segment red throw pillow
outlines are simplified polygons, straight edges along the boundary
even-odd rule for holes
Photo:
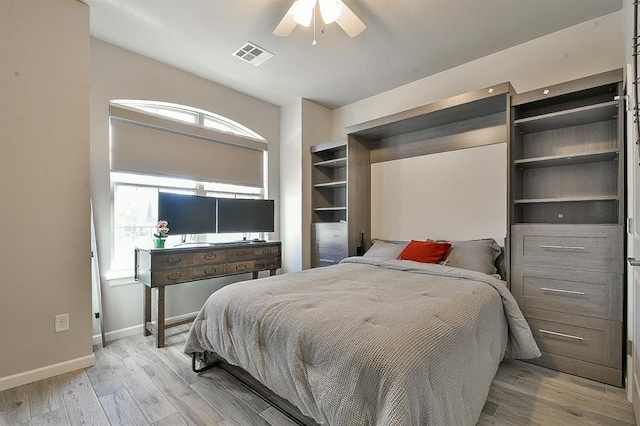
[[[412,240],[399,255],[397,259],[405,260],[409,260],[424,263],[438,263],[445,259],[451,247],[451,244],[446,242],[441,243],[429,241],[420,241]]]

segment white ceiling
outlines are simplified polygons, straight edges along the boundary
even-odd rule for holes
[[[287,39],[271,34],[294,0],[82,0],[91,7],[91,34],[95,37],[179,68],[278,105],[286,105],[300,98],[306,98],[330,108],[342,106],[570,26],[620,10],[624,0],[343,0],[368,26],[362,34],[351,40],[335,23],[326,26],[324,34],[317,33],[317,45],[312,47],[313,29],[298,26]],[[248,40],[273,53],[274,57],[257,68],[231,55]]]

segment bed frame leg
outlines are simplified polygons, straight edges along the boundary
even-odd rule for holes
[[[217,366],[220,362],[221,361],[217,361],[213,363],[206,365],[200,369],[196,368],[196,353],[192,353],[192,368],[193,372],[198,373],[200,373]]]

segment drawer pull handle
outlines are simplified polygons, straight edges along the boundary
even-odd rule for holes
[[[627,260],[631,266],[640,266],[640,260],[635,258],[629,257]]]
[[[170,280],[176,280],[181,278],[182,277],[182,273],[180,272],[175,272],[175,271],[167,274],[167,279]]]
[[[206,268],[204,272],[206,276],[207,275],[212,275],[216,273],[217,272],[217,268]]]
[[[325,262],[336,263],[334,260],[326,259],[321,259],[323,258],[319,259],[321,262]]]
[[[540,248],[554,250],[569,250],[584,251],[586,247],[576,246],[570,246],[550,245],[540,245]]]
[[[263,254],[268,254],[272,252],[272,249],[270,248],[266,248],[264,249],[263,250]]]
[[[245,251],[236,251],[236,256],[245,256],[247,252]]]
[[[239,264],[241,265],[236,265],[236,270],[242,270],[247,268],[247,265],[245,264]]]
[[[540,290],[552,292],[568,294],[581,295],[585,295],[585,293],[584,292],[576,291],[564,290],[560,289],[556,289],[550,288],[540,287]]]
[[[182,260],[181,256],[177,256],[175,257],[168,257],[166,258],[166,262],[169,264],[176,264],[181,262]]]
[[[219,254],[214,252],[212,253],[205,253],[204,258],[205,260],[209,260],[217,258],[217,254]]]
[[[584,340],[584,338],[567,334],[550,331],[541,329],[539,329],[539,332],[555,336],[568,338],[571,339],[582,341]]]

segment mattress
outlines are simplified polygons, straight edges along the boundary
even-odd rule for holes
[[[242,368],[263,384],[295,405],[304,414],[325,425],[474,425],[479,417],[493,378],[503,357],[530,358],[541,356],[527,324],[504,282],[482,273],[444,266],[405,261],[355,257],[346,259],[338,265],[232,284],[214,293],[199,312],[190,330],[185,348],[185,353],[212,354]]]

